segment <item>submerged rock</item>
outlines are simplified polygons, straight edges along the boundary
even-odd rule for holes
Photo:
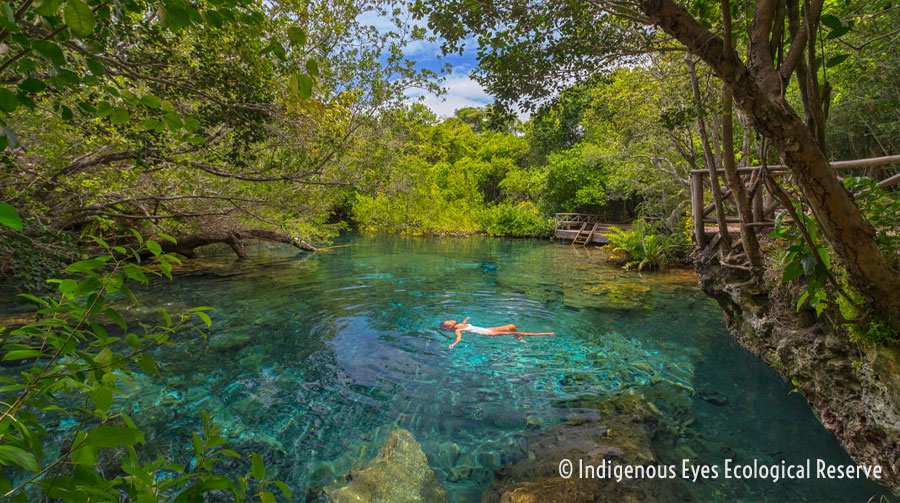
[[[692,499],[681,481],[668,478],[624,478],[619,482],[613,476],[602,477],[578,476],[579,462],[596,467],[603,465],[662,466],[650,443],[659,428],[659,412],[655,406],[633,393],[623,393],[610,399],[600,410],[570,415],[568,422],[554,426],[546,431],[527,438],[528,457],[518,463],[501,468],[495,472],[495,481],[482,495],[482,503],[595,502],[649,502],[686,501]],[[567,479],[560,476],[560,464],[565,458],[573,462],[573,476]]]
[[[447,494],[441,487],[428,463],[422,448],[409,431],[402,429],[397,429],[392,432],[381,448],[376,457],[359,470],[351,470],[346,477],[349,482],[330,486],[324,489],[328,499],[335,503],[365,502],[370,503],[404,503],[408,502],[443,503],[447,501]]]

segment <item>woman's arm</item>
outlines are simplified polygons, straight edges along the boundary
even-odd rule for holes
[[[470,318],[471,317],[466,317],[462,322],[462,324],[466,324]]]
[[[449,344],[449,349],[453,349],[461,340],[462,336],[462,331],[459,329],[454,330],[456,334],[456,338],[455,342],[450,345]]]

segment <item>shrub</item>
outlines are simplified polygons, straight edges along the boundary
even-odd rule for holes
[[[551,235],[553,230],[553,220],[546,217],[538,207],[532,201],[525,201],[517,203],[504,201],[489,209],[486,215],[486,220],[484,224],[484,231],[491,235],[496,235],[520,237],[547,237]]]
[[[635,268],[639,270],[658,268],[665,265],[681,261],[687,248],[685,244],[684,236],[679,233],[668,235],[658,232],[658,223],[649,223],[638,219],[629,230],[623,230],[617,227],[612,227],[611,232],[603,235],[608,239],[612,253],[609,258],[622,262],[626,269]]]
[[[37,306],[37,321],[8,332],[0,327],[1,361],[14,362],[24,369],[16,376],[0,376],[4,394],[0,409],[0,499],[18,502],[45,500],[62,501],[204,501],[206,492],[227,490],[235,502],[250,499],[276,501],[272,490],[277,487],[290,500],[290,490],[281,482],[267,477],[261,456],[253,452],[249,457],[250,470],[245,477],[226,476],[221,469],[228,459],[245,457],[226,448],[226,440],[204,411],[200,433],[194,432],[189,442],[193,448],[194,462],[184,466],[164,458],[145,460],[133,447],[145,442],[145,435],[130,417],[116,405],[119,381],[132,381],[138,372],[161,375],[151,355],[151,350],[173,344],[174,338],[190,329],[201,331],[212,323],[205,307],[197,307],[174,317],[162,309],[163,324],[152,326],[127,322],[110,300],[123,296],[137,303],[128,283],[148,284],[150,274],[171,277],[172,265],[180,260],[172,254],[163,253],[161,244],[145,239],[134,231],[141,247],[131,250],[92,238],[107,254],[68,264],[65,278],[48,280],[59,292],[41,297],[25,294],[20,295]],[[123,448],[128,453],[119,464],[121,474],[105,474],[98,470],[101,450]],[[22,221],[9,205],[0,206],[0,226],[22,231]],[[70,421],[78,426],[72,431],[54,431],[46,427],[48,417]],[[122,332],[109,334],[106,329],[114,323]],[[174,242],[173,237],[158,235]]]

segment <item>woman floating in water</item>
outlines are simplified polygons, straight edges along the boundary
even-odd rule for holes
[[[535,333],[519,332],[514,324],[509,324],[496,327],[490,327],[486,328],[474,326],[467,323],[470,318],[466,317],[460,324],[453,320],[446,320],[440,324],[440,329],[456,331],[456,341],[448,347],[452,350],[461,340],[463,332],[467,332],[491,337],[495,336],[510,335],[514,335],[519,342],[524,342],[524,336],[556,335],[554,332]]]

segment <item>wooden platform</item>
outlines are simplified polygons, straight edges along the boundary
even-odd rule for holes
[[[631,227],[631,223],[606,223],[601,221],[602,216],[598,215],[574,213],[557,213],[555,217],[555,235],[557,239],[568,241],[575,245],[597,244],[599,245],[608,244],[608,240],[603,234],[611,232],[610,227],[617,227],[625,230]]]

